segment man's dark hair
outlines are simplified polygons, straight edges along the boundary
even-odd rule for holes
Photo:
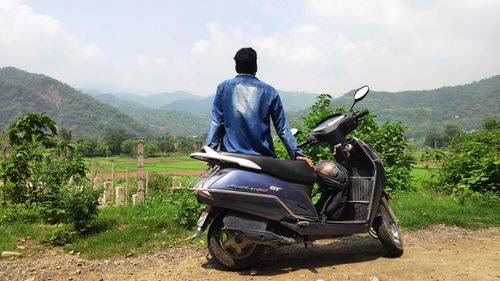
[[[237,73],[251,74],[255,74],[257,70],[257,54],[255,50],[249,47],[250,48],[242,48],[235,53],[234,59],[236,64],[235,67]]]

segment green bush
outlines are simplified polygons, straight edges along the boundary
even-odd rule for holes
[[[64,245],[72,243],[78,236],[78,231],[75,231],[75,230],[72,225],[58,224],[56,226],[55,224],[49,235],[48,240],[49,243],[55,246],[64,246]]]
[[[436,177],[435,187],[439,189],[455,193],[462,199],[473,196],[474,192],[496,194],[498,197],[500,181],[500,144],[498,141],[500,138],[500,129],[493,130],[468,133],[461,133],[454,138],[452,144],[440,153],[435,154],[440,156],[437,160],[441,167],[438,171]]]
[[[34,205],[29,207],[24,204],[19,203],[15,204],[3,208],[3,211],[0,217],[0,223],[13,223],[17,222],[30,224],[38,222],[43,220],[41,214],[45,213],[45,208],[39,205]]]
[[[170,190],[172,186],[172,177],[169,175],[162,175],[155,173],[151,173],[149,179],[149,187],[151,191],[160,192],[165,192]]]
[[[81,231],[86,229],[97,214],[99,204],[98,199],[102,191],[93,189],[92,187],[86,186],[80,189],[65,189],[61,197],[62,204],[61,205],[64,216],[60,219],[67,223],[72,223],[76,229]]]
[[[0,159],[0,179],[3,183],[2,187],[3,201],[12,204],[22,204],[26,209],[35,211],[41,214],[39,218],[50,223],[64,222],[73,224],[77,230],[83,230],[97,212],[97,198],[100,192],[91,189],[86,178],[84,162],[75,145],[67,141],[58,139],[56,125],[50,118],[43,113],[35,113],[31,112],[24,115],[11,125],[7,131],[9,146]]]
[[[195,197],[191,191],[187,190],[178,192],[172,194],[172,203],[174,204],[176,212],[175,213],[175,220],[177,224],[186,229],[191,229],[196,225],[198,217],[201,212],[205,207],[205,206],[198,203]]]

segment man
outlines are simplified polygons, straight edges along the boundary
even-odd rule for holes
[[[274,146],[271,135],[270,122],[272,120],[277,133],[284,144],[291,159],[306,161],[310,167],[314,167],[312,161],[303,154],[289,128],[278,92],[274,88],[255,77],[257,70],[257,53],[251,48],[242,48],[235,54],[235,69],[238,74],[235,78],[224,81],[218,86],[212,109],[212,119],[205,144],[216,150],[219,145],[221,151],[276,157]]]

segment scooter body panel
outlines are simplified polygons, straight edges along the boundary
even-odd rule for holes
[[[207,177],[206,182],[211,184],[204,184],[203,189],[209,192],[213,199],[213,202],[206,202],[216,207],[244,212],[272,220],[279,221],[287,218],[304,219],[313,220],[318,218],[310,197],[312,186],[294,183],[286,182],[266,174],[253,171],[233,168],[222,168],[211,177],[218,177],[215,181]],[[208,200],[199,196],[200,201]]]

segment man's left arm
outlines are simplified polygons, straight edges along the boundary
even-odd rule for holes
[[[211,116],[211,121],[207,135],[206,139],[205,144],[213,149],[217,149],[221,142],[222,137],[224,133],[224,126],[223,103],[223,85],[219,85],[213,102]]]
[[[302,160],[307,162],[309,166],[314,167],[313,163],[304,153],[298,146],[297,142],[290,129],[288,124],[280,98],[277,93],[271,104],[271,116],[277,133],[283,143],[284,144],[291,159]]]

